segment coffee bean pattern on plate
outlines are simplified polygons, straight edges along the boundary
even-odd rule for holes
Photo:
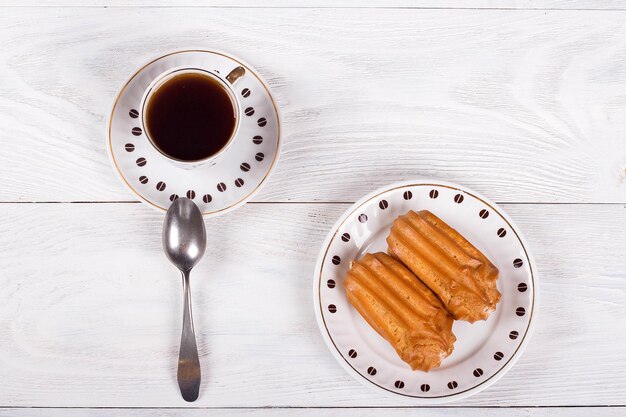
[[[264,154],[260,152],[255,155],[255,159],[260,162],[263,161],[264,157]]]
[[[235,181],[236,188],[237,187],[242,187],[244,184],[244,180],[240,178],[237,178]]]
[[[135,148],[134,144],[131,143],[127,143],[125,146],[125,150],[128,152],[133,152]]]
[[[378,237],[371,240],[372,233],[379,233],[379,224],[387,225],[392,223],[393,217],[406,213],[409,209],[416,210],[428,209],[437,214],[438,209],[444,211],[444,215],[453,218],[458,213],[472,223],[484,240],[478,243],[484,246],[493,245],[509,245],[511,241],[508,237],[516,232],[515,226],[509,228],[506,223],[494,228],[484,226],[499,219],[501,215],[496,206],[476,203],[477,199],[469,192],[452,192],[427,183],[420,192],[414,184],[410,189],[398,187],[398,192],[386,191],[373,196],[362,205],[357,206],[341,226],[340,230],[331,241],[331,251],[326,259],[327,265],[335,265],[334,273],[326,272],[332,277],[334,298],[338,294],[337,287],[344,298],[341,282],[350,264],[349,260],[358,258],[370,250],[359,246],[367,247],[372,244],[376,245],[374,251],[386,250]],[[367,347],[357,346],[366,363],[352,362],[348,356],[344,356],[359,374],[375,384],[393,392],[411,397],[424,398],[440,398],[444,396],[455,396],[466,392],[492,379],[493,375],[501,371],[508,360],[510,350],[518,345],[524,330],[512,330],[505,328],[500,330],[498,338],[512,344],[507,347],[494,346],[485,352],[481,358],[476,358],[475,363],[468,362],[469,367],[460,375],[450,373],[449,377],[442,381],[437,376],[434,382],[429,375],[427,380],[407,379],[403,374],[374,361],[376,356],[368,356]],[[521,317],[529,316],[526,312],[527,308],[518,305],[507,311],[500,310],[500,314],[510,317],[515,317],[516,323],[522,323]],[[517,294],[528,292],[531,284],[520,282],[519,271],[518,276],[513,278],[513,282],[507,284]],[[349,306],[346,310],[335,298],[331,301],[337,308],[331,326],[350,310],[349,316],[354,316],[354,309]],[[524,262],[514,254],[503,262],[515,268],[521,268]],[[353,245],[332,246],[335,239],[345,243],[354,241]],[[327,280],[323,280],[324,291],[332,291]],[[445,213],[444,205],[456,207],[450,212]],[[380,382],[379,375],[386,382]],[[507,236],[504,242],[499,240]],[[415,387],[420,394],[415,394]],[[519,324],[511,324],[514,328]],[[488,358],[490,362],[482,362]],[[373,206],[378,210],[372,211]]]
[[[251,165],[245,162],[243,163],[241,163],[240,167],[241,171],[246,172],[250,171]]]
[[[129,116],[132,118],[138,118],[139,114],[137,110],[135,109],[131,109],[129,112]]]
[[[327,281],[327,284],[328,288],[335,288],[336,284],[334,280],[331,279]]]
[[[145,166],[147,162],[145,158],[141,157],[136,160],[136,162],[137,166],[141,167]]]
[[[252,116],[254,113],[255,112],[253,107],[249,107],[245,109],[245,114],[248,116]]]
[[[241,92],[241,95],[245,98],[249,97],[251,93],[251,92],[248,88],[244,88]]]
[[[192,200],[195,199],[196,195],[195,191],[193,190],[189,190],[186,192],[186,196],[187,198]]]
[[[357,356],[357,351],[353,349],[351,349],[348,353],[349,357],[352,358],[356,358]]]
[[[258,119],[257,124],[261,127],[265,127],[267,123],[267,122],[266,118],[262,117],[263,118]]]
[[[139,127],[133,127],[131,133],[136,136],[140,136],[142,133],[142,129]]]
[[[209,194],[205,194],[202,198],[203,202],[207,204],[211,202],[212,200],[212,196]]]
[[[166,187],[166,183],[162,181],[159,181],[156,186],[156,189],[159,191],[164,191]]]
[[[330,304],[328,307],[328,311],[331,313],[336,313],[337,309],[337,308],[334,304]]]
[[[142,184],[146,184],[148,182],[148,178],[145,176],[140,176],[139,178],[139,182]]]
[[[219,192],[223,192],[226,191],[227,188],[225,183],[221,182],[217,184],[217,188]]]

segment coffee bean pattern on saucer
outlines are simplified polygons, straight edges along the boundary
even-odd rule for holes
[[[243,162],[245,163],[241,163],[240,167],[241,171],[246,172],[248,172],[249,171],[251,167],[249,163]]]
[[[243,186],[244,184],[244,180],[240,178],[237,178],[235,181],[235,185],[239,188]]]
[[[134,144],[131,143],[127,143],[125,146],[125,150],[128,152],[133,152],[135,148]]]
[[[449,381],[447,385],[450,390],[455,389],[458,387],[458,383],[455,381]]]
[[[253,143],[257,145],[261,144],[263,141],[263,137],[258,135],[253,137]]]
[[[138,111],[135,109],[131,109],[129,112],[129,116],[132,118],[137,118],[139,115]]]
[[[145,166],[147,162],[145,158],[141,157],[136,160],[136,162],[137,166],[141,167]]]
[[[351,350],[348,352],[349,357],[352,358],[356,358],[357,356],[357,351],[353,349],[349,349]]]
[[[513,266],[516,268],[521,268],[519,267],[523,266],[523,261],[520,259],[518,258],[513,261]]]
[[[454,197],[454,199],[455,203],[459,204],[463,202],[464,200],[464,196],[461,194],[456,194]]]
[[[136,136],[140,136],[142,133],[142,129],[139,127],[133,127],[131,133]]]
[[[483,375],[483,370],[481,368],[477,368],[473,371],[473,375],[476,377],[479,377]]]
[[[176,194],[171,194],[169,198],[170,201],[172,202],[178,199],[180,197]]]
[[[503,353],[498,351],[494,355],[494,359],[498,361],[499,361],[504,357]]]
[[[405,191],[403,194],[404,201],[405,200],[411,200],[413,195],[411,191]]]
[[[341,262],[341,258],[339,256],[335,255],[332,259],[332,263],[335,265],[339,265]]]
[[[252,116],[254,113],[255,112],[253,107],[249,107],[247,108],[246,108],[244,112],[245,112],[246,116]]]
[[[517,288],[518,288],[519,293],[520,292],[525,292],[527,289],[528,288],[526,283],[520,283]]]
[[[217,188],[219,192],[224,192],[227,188],[225,183],[221,182],[217,184]]]
[[[166,187],[166,183],[162,181],[159,181],[156,186],[156,189],[159,191],[164,191]]]
[[[486,219],[489,215],[489,211],[485,209],[481,209],[483,210],[480,210],[479,215],[482,219]]]
[[[521,317],[525,315],[525,309],[522,307],[518,307],[516,310],[516,315]]]
[[[351,237],[349,233],[344,233],[341,237],[342,241],[345,242],[349,242]]]
[[[517,338],[519,335],[520,334],[516,331],[511,331],[509,334],[509,338],[513,340],[517,339]]]
[[[424,392],[428,392],[430,389],[430,385],[428,384],[422,384],[420,387],[421,391]]]
[[[205,194],[202,198],[203,202],[208,204],[209,203],[212,201],[212,196],[209,194]]]
[[[367,370],[367,373],[372,376],[376,375],[377,371],[376,368],[370,366]]]
[[[336,313],[337,309],[337,308],[334,304],[330,304],[328,307],[329,312],[332,313]]]
[[[360,223],[364,223],[367,222],[368,218],[368,217],[365,213],[359,215],[358,219]]]
[[[148,182],[148,178],[145,176],[140,176],[139,178],[139,182],[142,184],[146,184]]]
[[[394,384],[395,388],[400,389],[404,388],[405,385],[403,381],[399,380],[396,380]]]
[[[327,284],[328,288],[332,289],[335,288],[336,284],[334,280],[330,279],[327,282]]]
[[[434,189],[429,192],[429,196],[431,199],[435,199],[437,198],[439,194],[438,190],[437,190]]]
[[[245,98],[249,97],[251,93],[251,92],[248,88],[244,88],[241,92],[241,95]]]
[[[194,190],[188,190],[186,194],[186,197],[189,199],[193,200],[195,198],[196,194]]]
[[[507,232],[506,231],[504,228],[500,228],[497,232],[497,235],[501,238],[505,237]]]
[[[255,159],[260,162],[263,161],[264,157],[264,154],[260,152],[255,155]]]
[[[266,126],[267,122],[266,118],[263,117],[259,119],[258,120],[257,122],[258,126],[262,127]]]
[[[379,208],[382,210],[384,210],[388,208],[389,204],[386,200],[381,200],[379,203]]]

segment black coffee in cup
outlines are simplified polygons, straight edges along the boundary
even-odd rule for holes
[[[156,148],[169,157],[179,161],[190,162],[200,161],[215,155],[229,143],[237,126],[237,111],[231,95],[221,81],[207,74],[196,72],[183,72],[166,79],[161,83],[156,85],[154,90],[148,96],[144,111],[144,122],[148,137]]]

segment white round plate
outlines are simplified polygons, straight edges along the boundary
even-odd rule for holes
[[[215,215],[236,208],[251,198],[260,188],[276,164],[281,145],[279,116],[277,107],[268,87],[253,69],[239,59],[221,52],[201,50],[186,50],[171,53],[158,58],[145,65],[128,80],[116,99],[108,125],[108,151],[113,166],[121,179],[144,203],[161,210],[167,210],[172,201],[179,196],[186,196],[193,199],[204,215]],[[230,148],[220,157],[215,165],[203,165],[192,168],[186,168],[175,165],[152,146],[143,131],[140,114],[141,103],[147,88],[160,75],[175,68],[190,67],[226,74],[237,66],[245,67],[245,75],[238,79],[233,88],[239,96],[241,120],[240,129]]]
[[[319,326],[326,343],[337,360],[353,377],[380,391],[413,398],[417,404],[437,404],[465,398],[486,388],[503,375],[519,357],[528,341],[536,312],[537,277],[535,264],[522,234],[501,208],[479,194],[451,183],[431,180],[422,180],[398,183],[373,192],[350,207],[332,228],[320,252],[314,277],[314,303]],[[428,209],[458,231],[489,258],[499,269],[498,289],[502,294],[502,299],[488,320],[474,323],[455,321],[453,331],[457,338],[452,355],[445,359],[440,367],[427,372],[414,371],[398,357],[395,351],[377,332],[373,330],[348,302],[344,291],[343,282],[351,262],[368,252],[386,251],[387,247],[385,240],[395,219],[410,210],[418,211]]]

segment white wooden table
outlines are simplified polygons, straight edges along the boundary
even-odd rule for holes
[[[624,416],[626,409],[626,2],[609,0],[560,2],[545,0],[494,1],[324,0],[182,0],[1,0],[0,5],[0,407],[0,416],[166,415],[273,416],[553,416]],[[412,409],[409,402],[376,394],[350,378],[331,357],[319,334],[312,307],[312,272],[317,254],[327,230],[349,204],[378,186],[423,175],[466,185],[501,203],[526,234],[541,273],[539,321],[530,345],[517,365],[490,389],[468,400],[433,409]],[[163,52],[192,45],[230,51],[254,65],[274,90],[283,115],[284,147],[276,173],[254,201],[229,215],[205,220],[210,236],[208,254],[193,275],[193,303],[204,380],[198,402],[183,402],[174,379],[182,309],[179,277],[162,253],[160,243],[162,214],[134,201],[110,168],[105,149],[104,124],[118,88],[138,66]]]

